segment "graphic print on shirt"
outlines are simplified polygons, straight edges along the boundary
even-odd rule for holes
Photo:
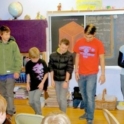
[[[43,71],[43,65],[42,64],[38,64],[38,63],[33,67],[33,71],[37,74],[39,75],[37,77],[40,81],[42,79],[44,74]]]
[[[80,46],[79,48],[80,54],[81,54],[83,58],[94,57],[95,55],[95,49],[89,46]]]

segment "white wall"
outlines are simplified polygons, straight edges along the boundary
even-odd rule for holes
[[[0,0],[0,18],[4,20],[12,19],[12,16],[9,14],[8,9],[9,4],[16,1],[20,2],[23,6],[23,14],[17,19],[23,19],[26,14],[30,15],[30,16],[33,20],[36,16],[36,13],[39,12],[45,16],[47,16],[47,11],[53,11],[57,10],[57,6],[59,2],[60,3],[62,4],[62,10],[71,10],[72,8],[76,9],[76,0]],[[124,0],[103,0],[103,7],[110,5],[108,6],[114,6],[116,8],[124,8]]]

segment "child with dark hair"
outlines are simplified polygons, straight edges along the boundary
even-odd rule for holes
[[[19,77],[20,72],[22,67],[22,60],[20,52],[17,44],[11,36],[10,38],[10,34],[11,32],[9,28],[10,27],[5,26],[1,26],[0,29],[0,39],[1,37],[0,44],[0,58],[1,56],[0,65],[0,94],[6,99],[7,103],[7,118],[9,118],[13,115],[15,111],[14,104],[14,96],[13,92],[15,84],[15,79],[18,79]]]
[[[85,119],[87,120],[87,124],[93,124],[94,115],[95,103],[95,99],[94,97],[96,93],[96,91],[97,75],[99,68],[99,64],[101,67],[101,73],[99,79],[99,80],[102,85],[105,81],[105,68],[104,53],[105,53],[103,44],[100,40],[95,37],[96,29],[96,27],[92,24],[88,24],[90,25],[87,25],[84,31],[84,37],[78,40],[75,44],[74,49],[75,54],[76,52],[75,61],[75,77],[78,83],[83,100],[85,112],[82,116],[79,117],[79,119]]]
[[[73,107],[76,108],[80,105],[80,109],[83,109],[84,107],[82,97],[80,92],[79,87],[74,87],[74,92],[72,93],[73,103]]]

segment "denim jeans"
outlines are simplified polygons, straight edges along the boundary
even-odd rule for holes
[[[55,81],[55,87],[57,99],[59,105],[59,109],[64,112],[66,113],[67,103],[67,97],[66,99],[67,95],[68,88],[63,88],[62,84],[63,86],[63,82],[61,81]]]
[[[83,99],[85,112],[87,116],[87,118],[85,119],[89,120],[93,120],[94,116],[95,102],[96,85],[97,79],[97,74],[93,74],[89,75],[80,75],[80,79],[78,81],[79,86],[81,94]]]
[[[84,105],[83,100],[75,99],[73,101],[73,107],[76,108],[80,105],[80,109],[84,109]]]
[[[121,84],[121,90],[123,97],[124,100],[124,75],[121,74],[120,76]]]

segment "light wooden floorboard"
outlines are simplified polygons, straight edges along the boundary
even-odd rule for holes
[[[72,124],[86,124],[86,120],[80,120],[78,119],[80,115],[81,116],[84,112],[84,110],[77,108],[79,109],[74,109],[71,107],[69,108],[67,108],[67,115],[68,115],[70,119]],[[33,110],[29,105],[27,100],[19,100],[21,99],[17,100],[16,98],[15,102],[16,110],[17,113],[15,114],[22,113],[32,113],[33,115],[34,111]],[[107,122],[103,114],[102,110],[95,110],[94,119],[94,124],[107,124]],[[112,113],[117,119],[120,123],[120,124],[124,124],[124,111],[120,110],[115,110],[110,112],[112,112]],[[42,109],[43,116],[44,116],[52,112],[55,112],[60,110],[57,108],[51,108],[45,107],[43,108]],[[12,120],[12,124],[15,124],[14,117],[13,115]]]

